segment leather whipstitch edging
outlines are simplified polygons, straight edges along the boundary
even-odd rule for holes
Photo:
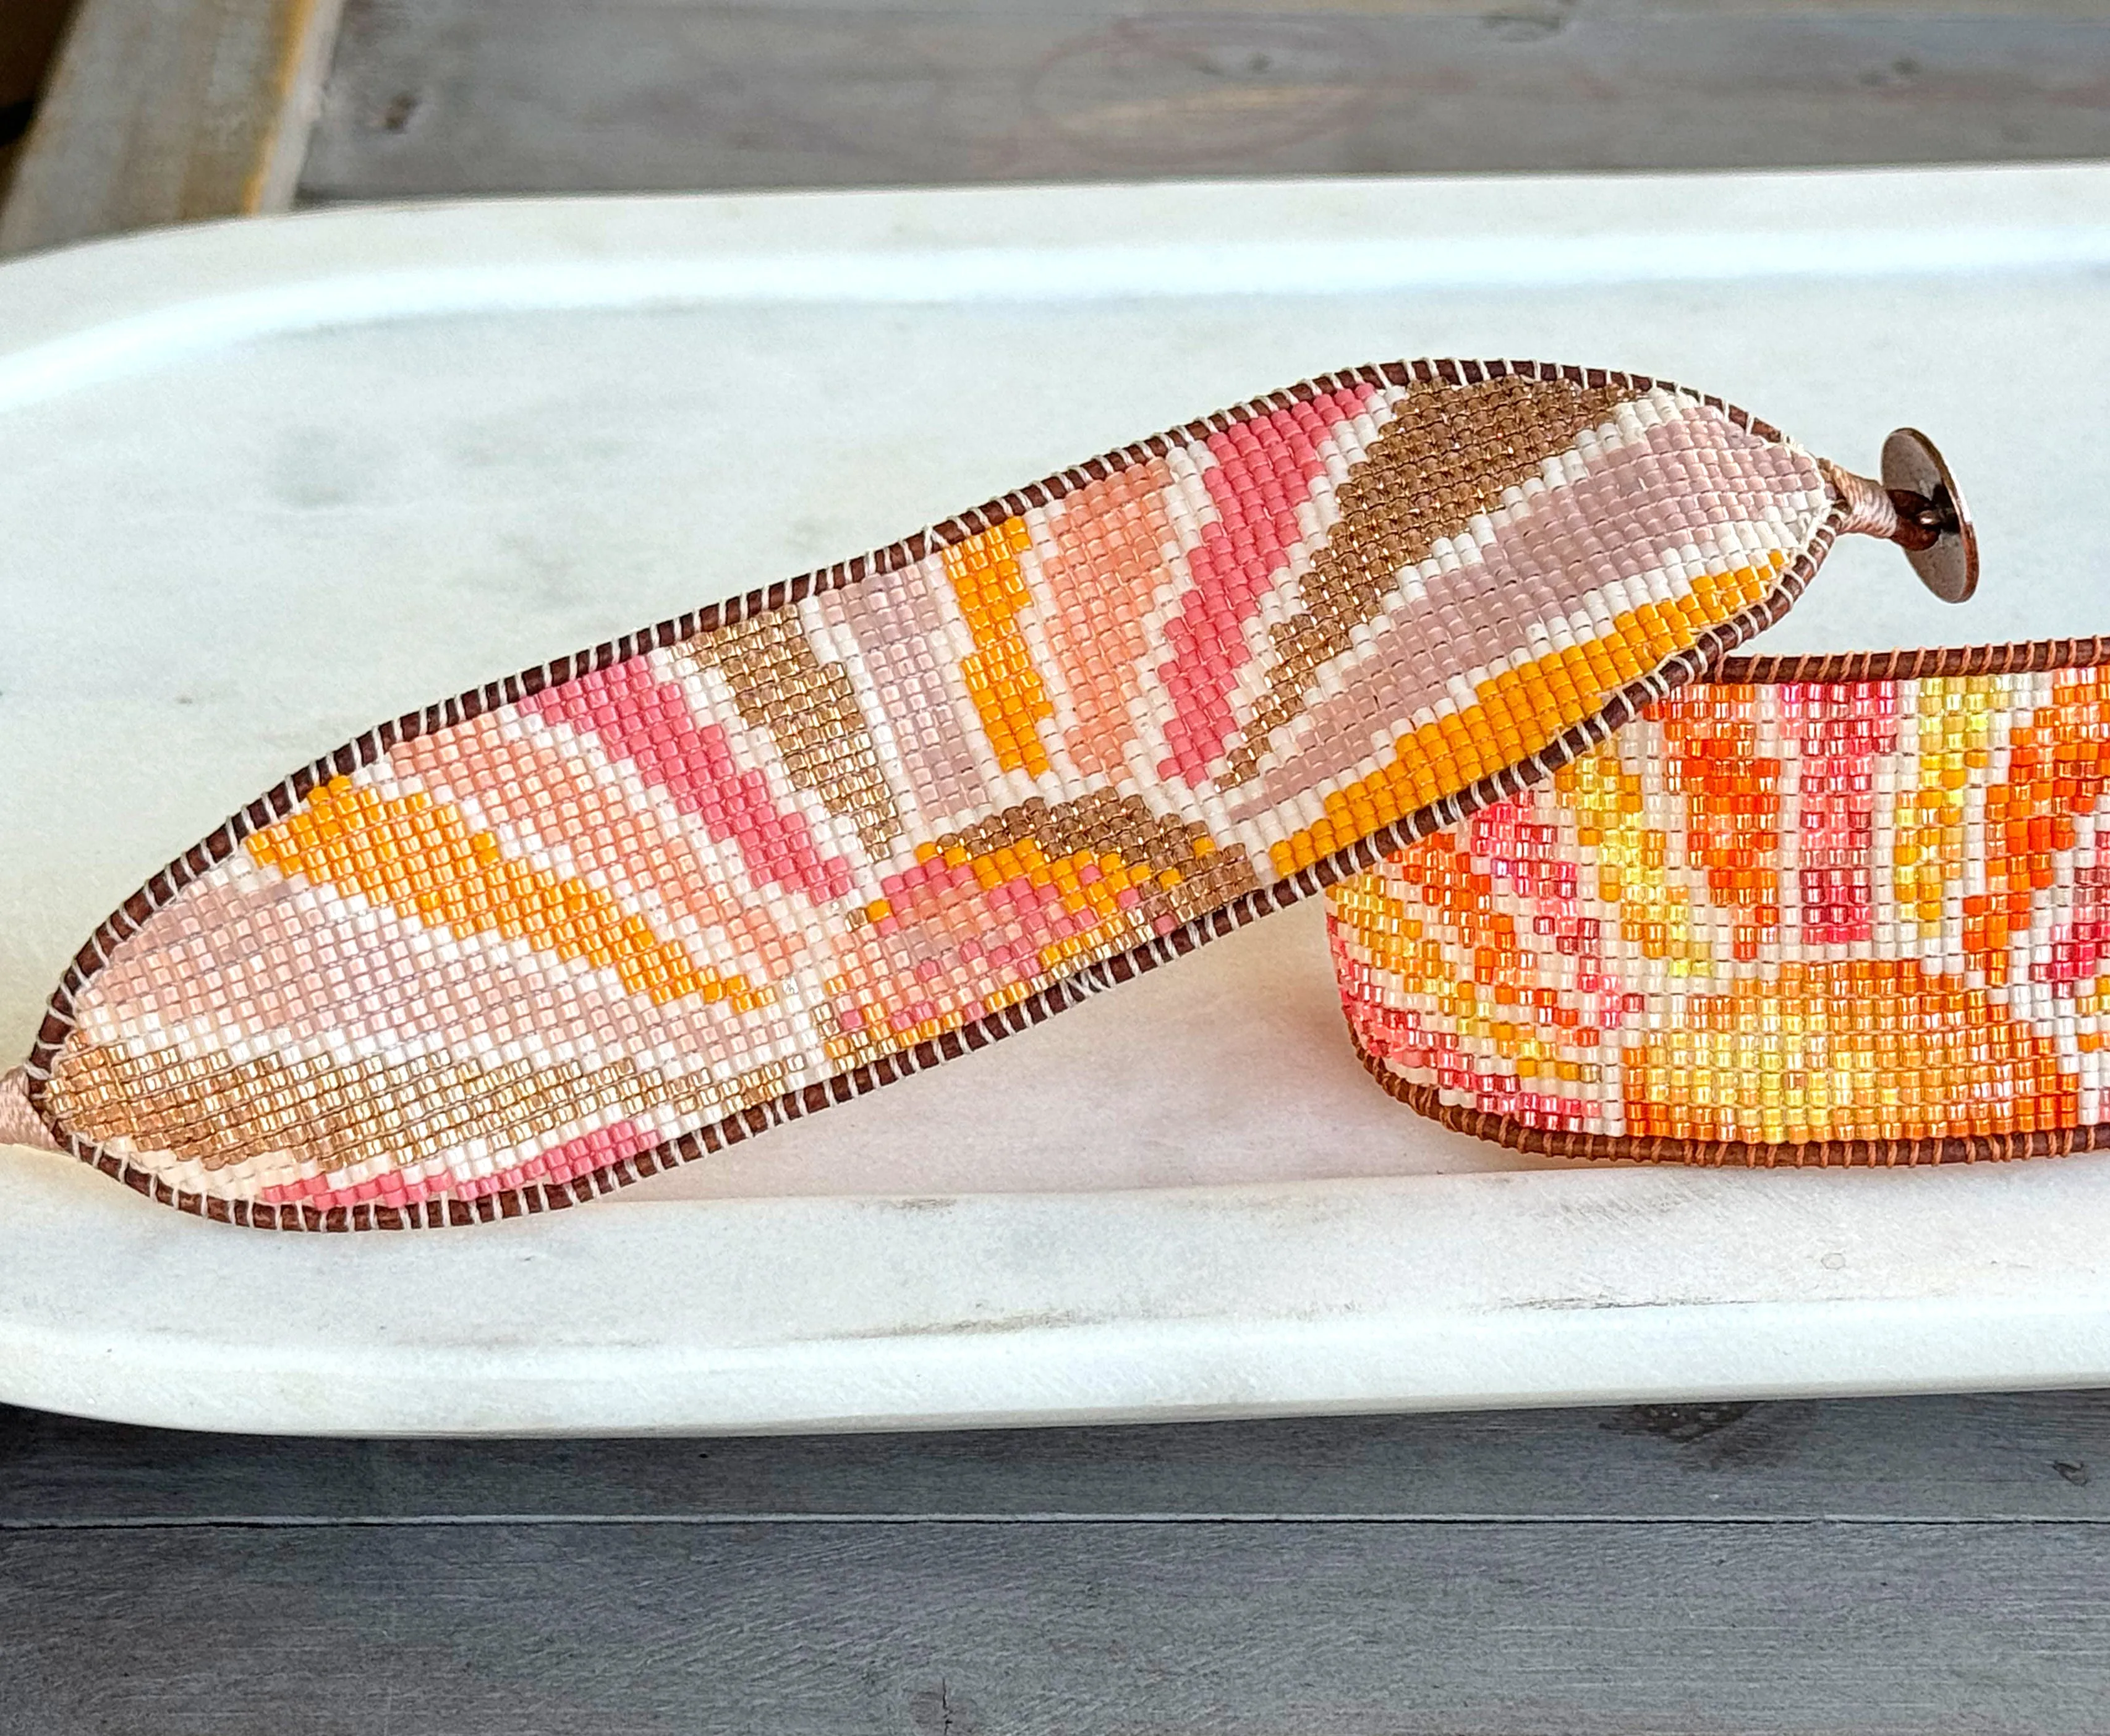
[[[162,1203],[214,1218],[265,1227],[318,1230],[438,1226],[523,1216],[579,1203],[1016,1033],[1072,1004],[1372,867],[1388,854],[1518,792],[1591,747],[1781,616],[1817,570],[1839,528],[1844,508],[1836,501],[1761,601],[1708,631],[1697,643],[1614,693],[1600,709],[1526,759],[1135,948],[1106,959],[1017,1003],[937,1037],[737,1112],[566,1184],[529,1184],[469,1200],[445,1197],[401,1210],[383,1206],[275,1206],[173,1189],[158,1177],[65,1129],[47,1109],[51,1064],[75,1027],[75,1001],[107,962],[108,952],[251,835],[288,817],[320,786],[365,768],[399,744],[695,636],[908,565],[1186,441],[1234,427],[1244,419],[1354,385],[1473,384],[1511,376],[1637,392],[1662,390],[1718,409],[1737,427],[1770,442],[1782,437],[1738,410],[1639,375],[1515,363],[1422,363],[1359,369],[1306,383],[1068,470],[879,551],[656,625],[456,696],[370,731],[283,781],[155,876],[91,936],[55,993],[27,1072],[31,1104],[72,1154]]]

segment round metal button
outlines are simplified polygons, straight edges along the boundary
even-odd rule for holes
[[[1923,433],[1909,427],[1895,429],[1884,441],[1881,470],[1882,485],[1917,535],[1899,540],[1913,567],[1930,592],[1948,603],[1960,603],[1972,597],[1980,572],[1977,542],[1968,509],[1940,451]]]

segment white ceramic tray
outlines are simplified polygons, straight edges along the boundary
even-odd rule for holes
[[[1966,480],[1988,549],[1981,601],[1949,611],[1923,596],[1893,550],[1850,544],[1769,644],[1778,650],[1879,647],[2110,631],[2103,533],[2110,170],[2075,168],[1907,175],[1329,184],[496,203],[331,214],[152,235],[7,265],[0,283],[0,1059],[25,1052],[42,998],[83,935],[150,872],[284,772],[384,714],[876,543],[1076,459],[1316,370],[1415,354],[1525,356],[1635,369],[1716,391],[1863,468],[1895,423],[1928,428]],[[286,1431],[696,1431],[1114,1418],[2110,1382],[2110,1157],[1934,1173],[1718,1173],[1538,1167],[1427,1125],[1376,1092],[1347,1050],[1313,909],[1277,918],[1024,1036],[580,1212],[470,1231],[324,1238],[229,1230],[153,1207],[64,1158],[0,1148],[0,1400],[163,1424]]]

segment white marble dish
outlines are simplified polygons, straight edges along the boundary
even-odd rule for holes
[[[1717,391],[1863,469],[1895,423],[1927,427],[1966,482],[1987,548],[1981,600],[1952,611],[1924,596],[1894,551],[1848,545],[1768,646],[1831,650],[2110,632],[2097,510],[2110,474],[2099,399],[2109,357],[2110,170],[2075,168],[1917,174],[1264,185],[510,202],[329,214],[143,236],[0,268],[0,1059],[25,1052],[43,997],[83,935],[148,873],[284,772],[384,714],[886,540],[1063,464],[1311,372],[1403,355],[1524,355],[1633,369]],[[0,1147],[0,1400],[178,1426],[342,1433],[763,1430],[2110,1382],[2110,1157],[1932,1173],[1714,1173],[1546,1167],[1442,1132],[1379,1095],[1347,1049],[1314,909],[1264,923],[1030,1034],[580,1212],[478,1231],[326,1238],[229,1230],[156,1208],[64,1158]]]

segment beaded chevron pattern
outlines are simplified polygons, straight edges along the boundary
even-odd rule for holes
[[[1678,691],[1543,782],[1406,850],[1332,892],[1329,930],[1345,1006],[1365,1064],[1410,1102],[1474,1131],[1571,1154],[1746,1161],[1896,1162],[2078,1149],[2110,1117],[2110,673],[2095,643],[2001,660],[2043,665],[1965,673],[1997,654],[1948,654],[1954,670],[1896,679],[1813,667],[1731,670]]]
[[[1844,512],[1818,460],[1736,410],[1646,379],[1519,365],[1412,364],[1325,378],[1093,462],[887,551],[515,678],[378,730],[267,795],[161,875],[104,926],[61,986],[28,1072],[32,1103],[63,1144],[160,1199],[245,1223],[310,1228],[443,1225],[568,1203],[983,1043],[1347,874],[1567,759],[1777,615],[1821,560]]]

